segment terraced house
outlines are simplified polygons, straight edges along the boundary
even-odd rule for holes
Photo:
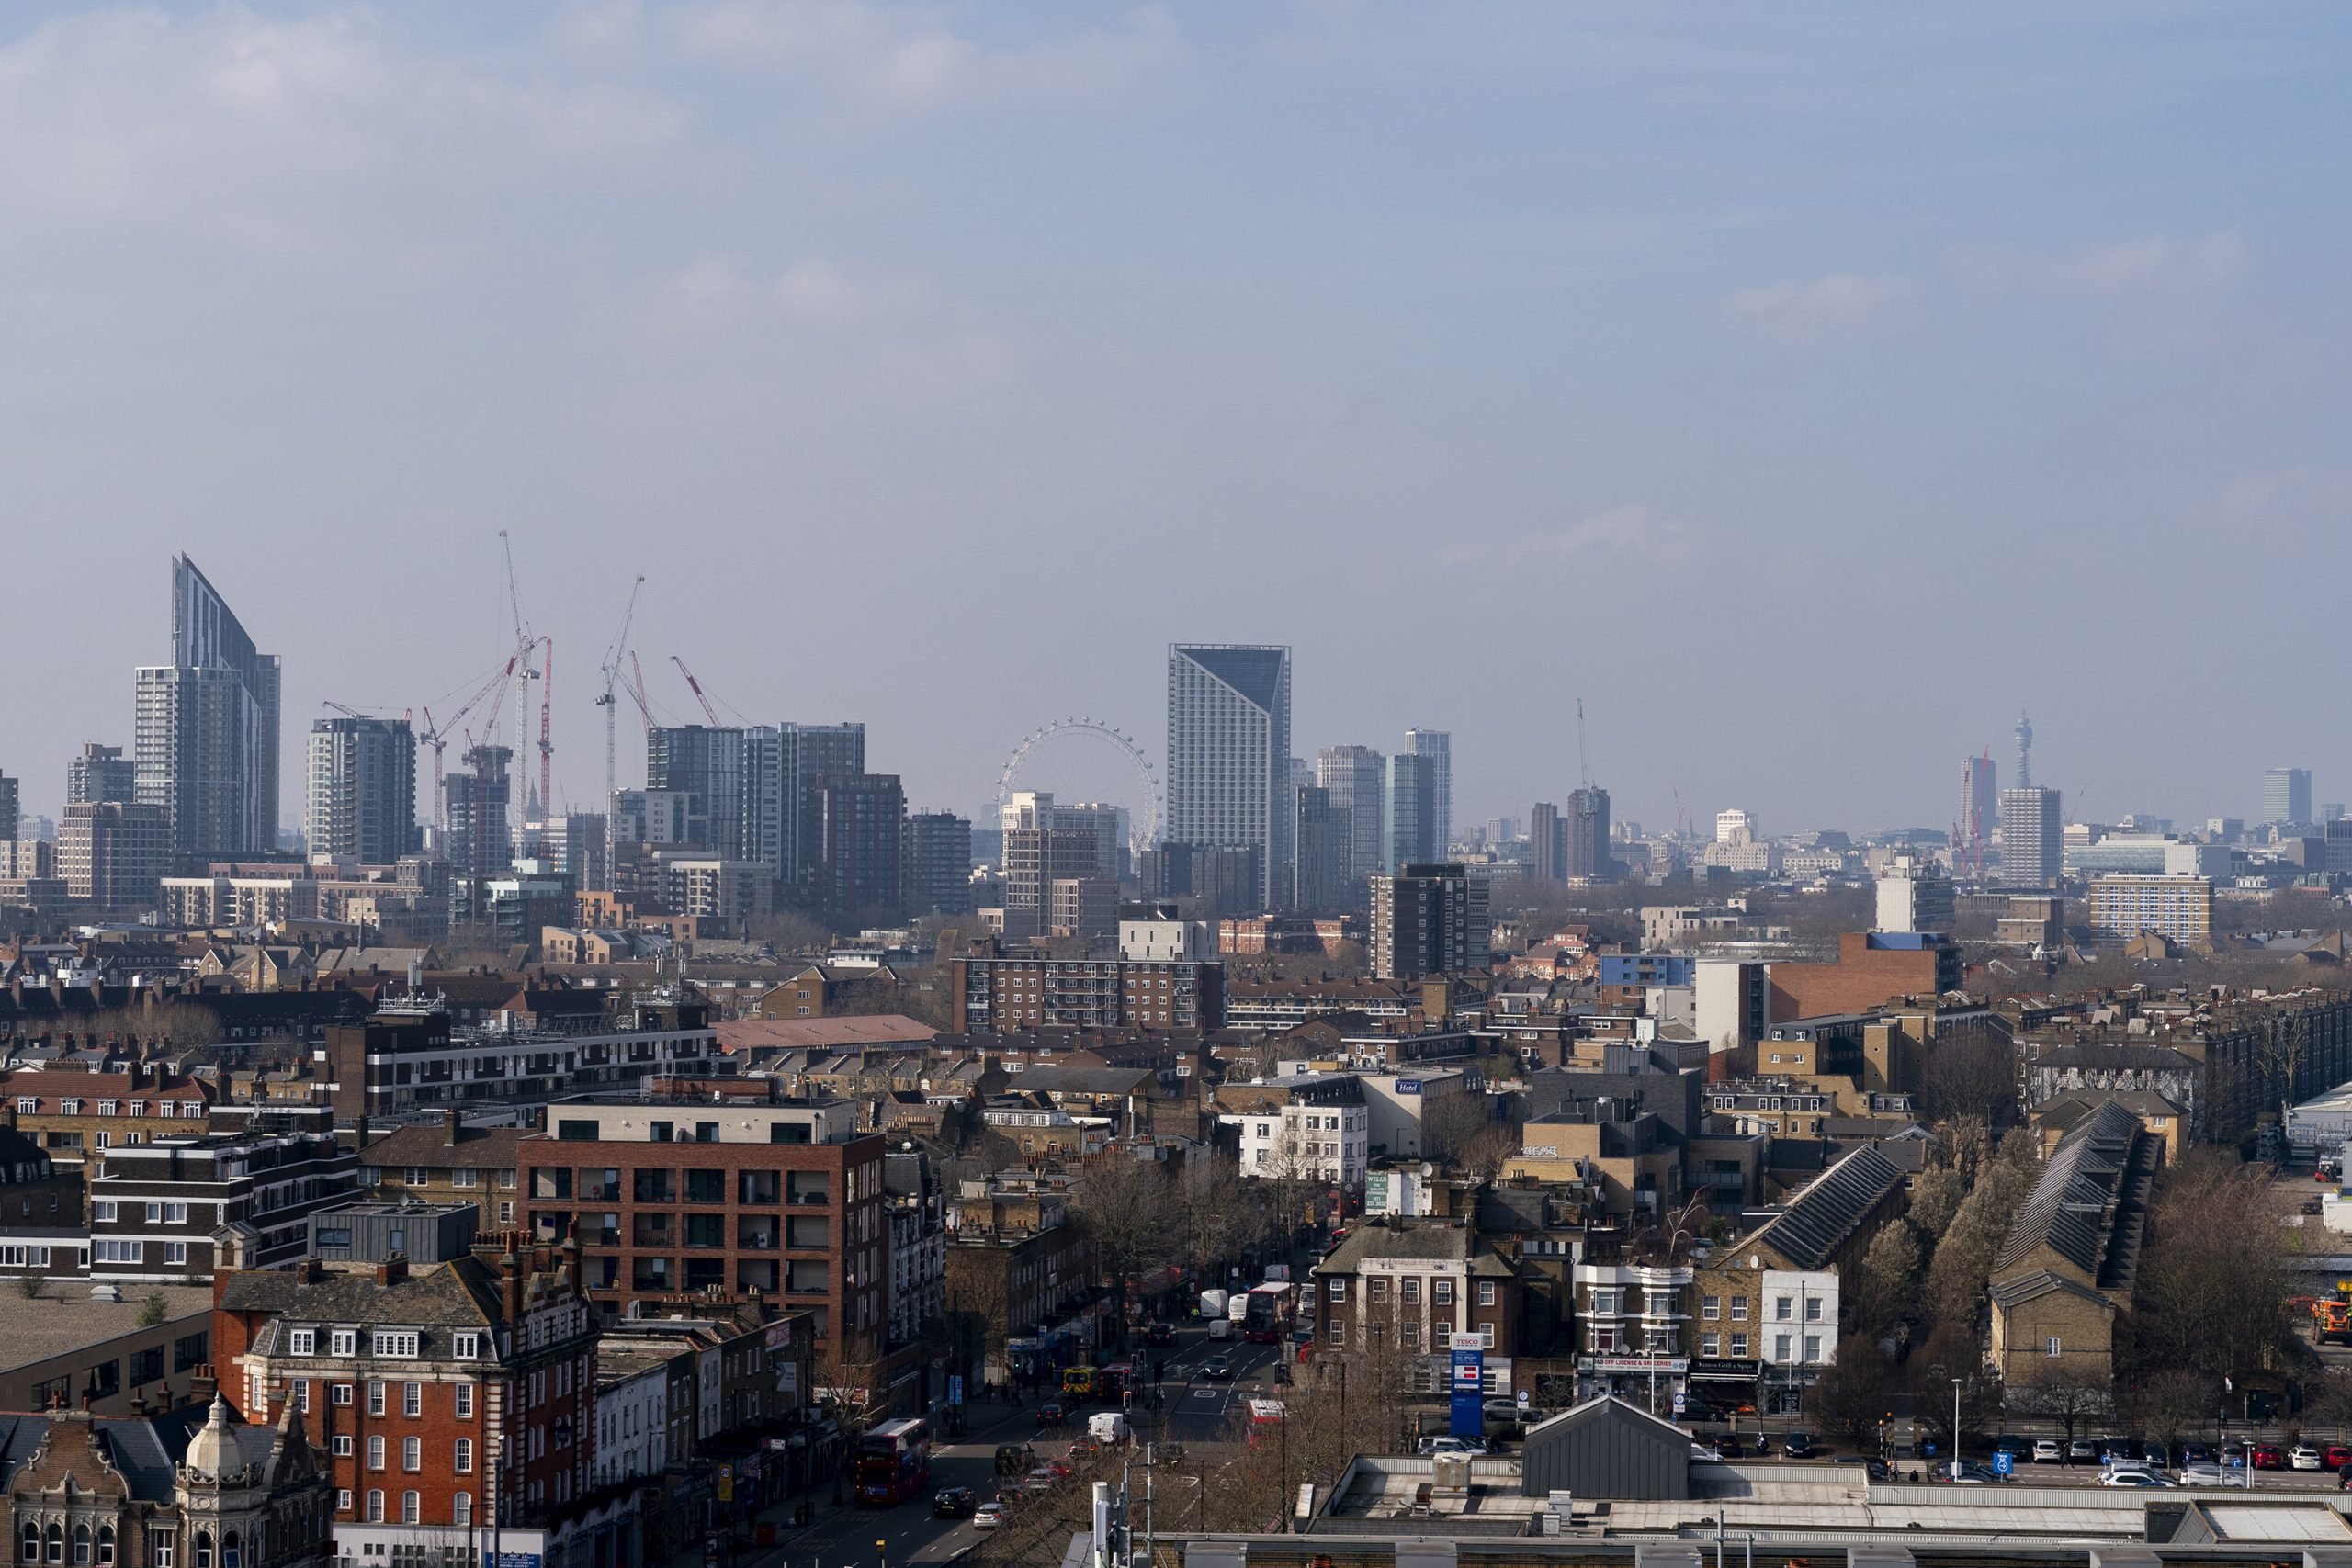
[[[2010,1390],[2027,1392],[2060,1370],[2111,1378],[2116,1320],[2132,1307],[2150,1195],[2165,1145],[2127,1105],[2107,1100],[2060,1139],[2000,1248],[1991,1278],[1992,1325],[1989,1355]]]

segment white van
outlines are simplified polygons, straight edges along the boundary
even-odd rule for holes
[[[1207,1337],[1213,1340],[1227,1340],[1235,1337],[1235,1328],[1231,1319],[1224,1317],[1218,1317],[1211,1320],[1207,1327]]]
[[[1127,1435],[1126,1416],[1120,1411],[1101,1411],[1089,1416],[1087,1426],[1088,1435],[1099,1443],[1124,1443]]]

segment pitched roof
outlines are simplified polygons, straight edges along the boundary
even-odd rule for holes
[[[1312,1270],[1317,1274],[1353,1272],[1365,1258],[1397,1258],[1439,1261],[1464,1261],[1473,1254],[1469,1232],[1449,1224],[1423,1224],[1399,1228],[1375,1224],[1358,1226]]]
[[[444,1121],[405,1125],[369,1144],[360,1152],[363,1165],[425,1168],[510,1168],[515,1167],[521,1140],[533,1130],[525,1128],[487,1128],[460,1125],[456,1145],[451,1145]]]
[[[1121,1094],[1146,1093],[1157,1080],[1157,1074],[1150,1068],[1097,1068],[1038,1066],[1025,1068],[1017,1077],[1021,1089],[1046,1093]]]
[[[2142,1070],[2197,1072],[2199,1066],[2195,1059],[2174,1048],[2148,1044],[2071,1043],[2041,1050],[2031,1058],[2034,1066],[2072,1067],[2106,1071]]]
[[[1271,711],[1276,703],[1287,650],[1272,648],[1196,646],[1180,646],[1176,651],[1261,709]]]
[[[2052,1150],[2035,1186],[2020,1208],[1996,1261],[1996,1272],[2045,1247],[2103,1288],[2112,1285],[2127,1290],[2135,1267],[2147,1190],[2154,1179],[2154,1163],[2139,1119],[2132,1110],[2110,1099],[2102,1102],[2066,1134]]]
[[[880,1014],[785,1020],[747,1019],[717,1022],[713,1027],[720,1050],[730,1054],[769,1049],[838,1049],[877,1044],[925,1044],[938,1036],[938,1030],[904,1015]]]
[[[293,1271],[235,1271],[223,1281],[221,1305],[233,1312],[260,1312],[312,1323],[476,1327],[502,1321],[498,1280],[488,1263],[468,1255],[436,1267],[417,1269],[390,1284],[378,1284],[372,1270],[328,1270],[322,1280],[307,1282]],[[265,1336],[279,1325],[274,1323],[263,1330]]]
[[[1847,1153],[1791,1197],[1781,1212],[1747,1239],[1770,1246],[1799,1269],[1817,1269],[1828,1267],[1852,1234],[1905,1179],[1905,1172],[1873,1145],[1863,1145]]]
[[[2017,1307],[2054,1293],[2073,1294],[2111,1311],[2113,1304],[2098,1293],[2048,1269],[2039,1269],[2027,1272],[1993,1285],[1989,1292],[1993,1301],[2005,1309]]]

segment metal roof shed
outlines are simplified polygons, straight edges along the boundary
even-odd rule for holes
[[[1690,1498],[1690,1438],[1688,1433],[1622,1399],[1602,1395],[1541,1423],[1526,1431],[1521,1452],[1521,1493],[1542,1497],[1555,1491],[1566,1491],[1580,1499],[1663,1500]]]

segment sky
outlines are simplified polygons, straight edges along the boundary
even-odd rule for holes
[[[641,572],[636,642],[650,695],[673,719],[695,711],[671,655],[753,721],[865,719],[871,768],[902,774],[911,805],[979,810],[1020,736],[1065,714],[1110,719],[1159,757],[1170,640],[1291,644],[1295,750],[1452,730],[1458,825],[1575,788],[1581,696],[1592,773],[1623,820],[1747,807],[1767,829],[1951,823],[1961,762],[2032,713],[2037,781],[2064,788],[2069,818],[2258,816],[2263,768],[2309,765],[2320,801],[2352,799],[2352,731],[2339,721],[2341,585],[2352,578],[2352,11],[2317,0],[1917,6],[1364,3],[875,5],[851,0],[402,4],[9,6],[0,13],[0,494],[11,588],[1,621],[0,767],[52,815],[78,742],[130,742],[133,665],[166,657],[169,558],[188,552],[286,670],[286,817],[299,820],[301,736],[325,703],[446,714],[513,641],[498,531],[510,533],[526,618],[554,639],[558,795],[584,809],[603,787],[599,665]],[[621,784],[642,778],[642,722],[623,708]]]

